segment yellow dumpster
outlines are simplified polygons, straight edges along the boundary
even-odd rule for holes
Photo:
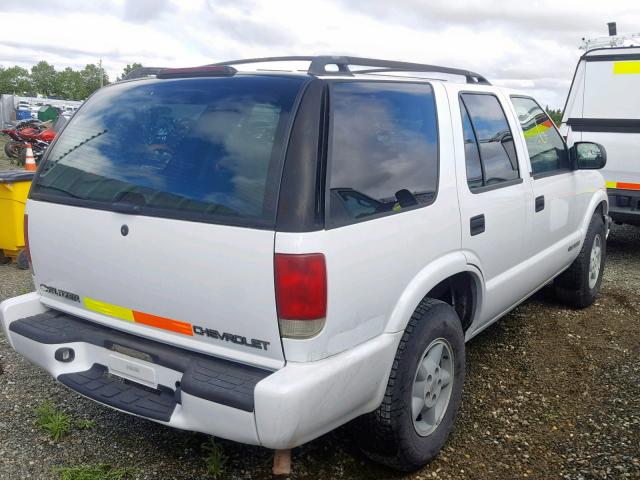
[[[24,226],[23,221],[25,205],[32,180],[35,172],[20,170],[12,170],[8,171],[0,171],[0,263],[6,263],[8,259],[17,257],[20,252],[24,247]]]

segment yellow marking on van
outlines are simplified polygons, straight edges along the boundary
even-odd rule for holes
[[[86,297],[83,298],[85,307],[89,310],[106,315],[131,322],[134,322],[134,318],[133,311],[130,309],[100,301]]]
[[[617,61],[619,62],[614,62],[613,67],[613,74],[640,74],[640,61]]]
[[[636,183],[622,182],[613,182],[607,181],[606,184],[607,188],[611,188],[623,190],[635,190],[640,191],[640,184]]]

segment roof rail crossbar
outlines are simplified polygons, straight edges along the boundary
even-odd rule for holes
[[[429,72],[449,74],[463,76],[468,83],[491,85],[484,76],[467,70],[424,64],[376,59],[371,58],[340,56],[284,56],[280,57],[268,57],[236,60],[216,63],[211,65],[219,66],[273,62],[302,61],[311,61],[308,71],[309,74],[318,75],[352,75],[356,73],[379,73],[395,71],[400,72]],[[348,66],[376,67],[371,69],[351,71]],[[329,71],[325,68],[329,65],[337,65],[338,71]]]

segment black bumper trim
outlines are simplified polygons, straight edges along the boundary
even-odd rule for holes
[[[146,339],[57,311],[51,310],[44,313],[18,320],[10,324],[9,330],[39,343],[48,344],[60,344],[76,342],[82,342],[113,350],[115,345],[129,348],[148,355],[152,363],[182,372],[181,387],[182,392],[217,403],[249,412],[254,411],[254,390],[257,383],[271,374],[271,371],[202,354],[185,349]],[[174,385],[166,386],[173,391]],[[75,386],[67,385],[75,390]]]
[[[567,125],[571,127],[572,131],[579,132],[612,133],[640,133],[640,120],[636,119],[599,118],[569,118],[567,121]]]

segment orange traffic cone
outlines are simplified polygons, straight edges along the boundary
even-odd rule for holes
[[[36,171],[37,167],[35,161],[31,144],[26,142],[25,147],[25,170],[30,171]]]

